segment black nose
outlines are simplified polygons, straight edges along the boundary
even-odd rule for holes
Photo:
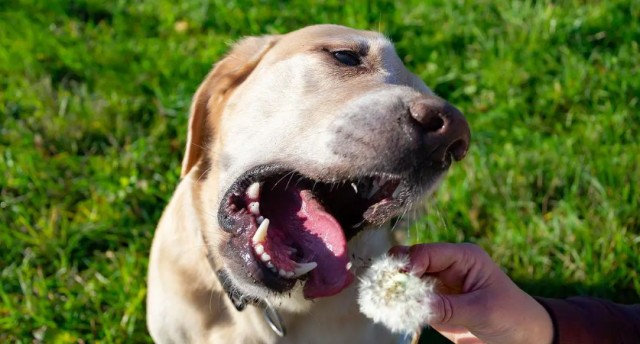
[[[427,150],[428,159],[435,162],[444,162],[450,154],[455,160],[459,160],[463,159],[467,152],[470,141],[470,129],[466,120],[460,111],[455,107],[444,100],[436,96],[428,96],[426,95],[416,99],[410,104],[409,109],[411,116],[418,126],[422,138],[421,143],[425,146],[421,148]]]

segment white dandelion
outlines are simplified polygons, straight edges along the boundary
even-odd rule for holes
[[[418,336],[422,327],[429,323],[434,314],[430,306],[435,294],[436,279],[431,277],[421,278],[406,271],[408,266],[409,260],[407,256],[392,256],[384,255],[374,261],[372,265],[360,278],[358,302],[362,313],[377,323],[381,323],[393,332],[408,335]]]

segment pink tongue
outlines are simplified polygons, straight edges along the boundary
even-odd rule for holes
[[[305,298],[310,299],[335,295],[349,285],[353,279],[353,275],[346,269],[349,260],[344,232],[335,218],[325,210],[319,202],[315,199],[310,190],[289,187],[285,190],[270,195],[268,202],[262,202],[261,206],[268,206],[266,217],[270,218],[274,227],[285,231],[300,246],[304,253],[305,261],[313,261],[317,263],[317,267],[309,273],[303,291]]]

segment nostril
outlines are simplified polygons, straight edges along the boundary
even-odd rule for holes
[[[437,96],[424,96],[409,104],[409,111],[413,120],[408,129],[412,129],[409,133],[413,139],[416,135],[420,135],[420,139],[414,141],[419,149],[424,149],[428,159],[437,162],[445,162],[450,159],[461,160],[464,158],[468,151],[470,139],[470,132],[468,124],[460,111],[452,105]]]
[[[465,156],[467,152],[468,148],[468,142],[463,139],[458,139],[450,145],[447,149],[447,154],[449,154],[457,161],[462,160]]]
[[[438,115],[430,116],[423,121],[422,125],[425,131],[430,132],[436,132],[440,130],[445,126],[445,122],[443,118],[442,119],[441,114],[436,114]]]
[[[409,111],[411,115],[424,132],[428,132],[428,133],[440,131],[445,126],[446,120],[446,106],[440,99],[434,98],[428,98],[412,103],[409,108]]]

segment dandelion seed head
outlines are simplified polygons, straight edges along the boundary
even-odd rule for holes
[[[358,301],[361,312],[377,323],[381,323],[393,332],[406,334],[415,333],[428,323],[433,314],[430,303],[435,295],[435,288],[436,280],[432,278],[421,278],[412,274],[407,271],[409,260],[407,256],[392,256],[384,255],[376,260],[360,279]]]

